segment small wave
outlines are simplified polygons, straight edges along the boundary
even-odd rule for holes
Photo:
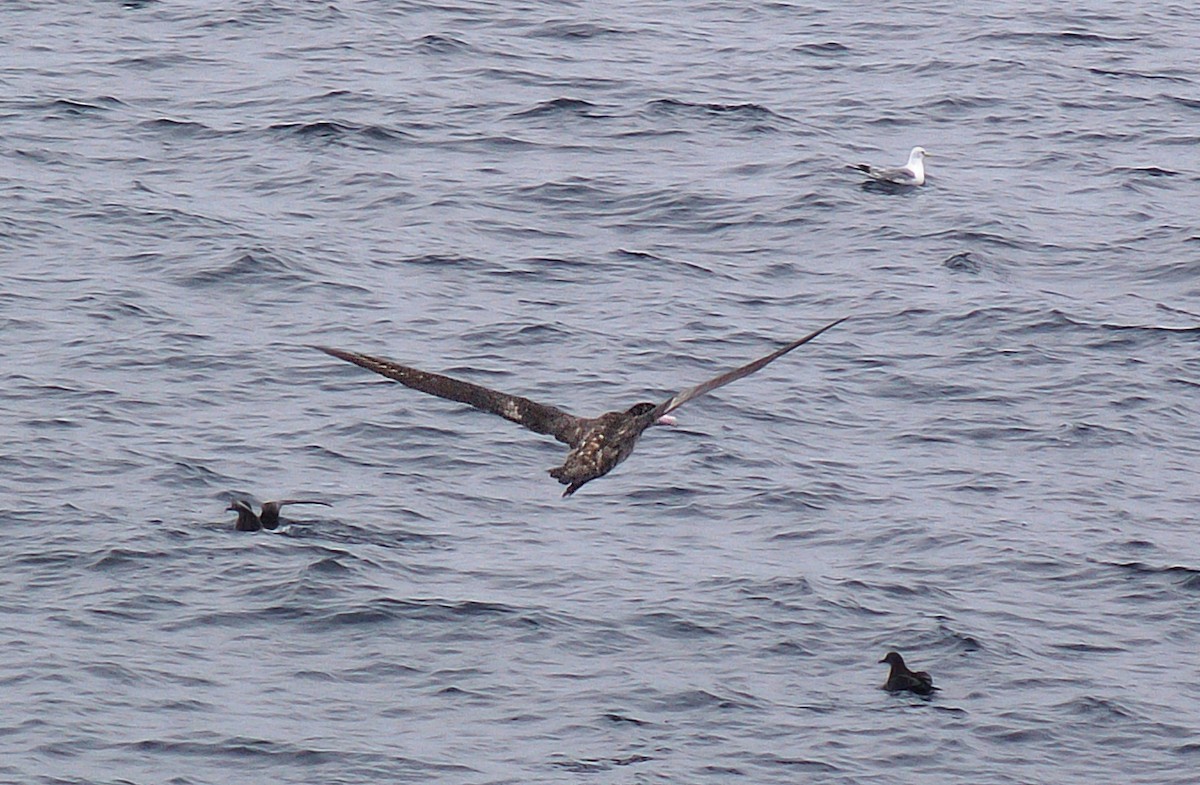
[[[305,567],[303,571],[310,574],[343,576],[352,572],[351,568],[344,564],[340,558],[332,556],[327,556]]]
[[[429,253],[408,257],[404,257],[394,260],[375,260],[374,264],[378,266],[412,265],[439,268],[487,269],[492,265],[481,258],[448,254]]]
[[[1148,325],[1128,324],[1102,323],[1098,326],[1103,330],[1117,332],[1143,332],[1149,334],[1159,333],[1176,334],[1195,334],[1200,333],[1200,326],[1194,325],[1179,326],[1163,325]]]
[[[662,611],[642,614],[635,621],[648,627],[653,632],[664,637],[687,639],[720,635],[718,630],[708,627],[670,612]]]
[[[1155,166],[1132,167],[1120,166],[1109,170],[1114,173],[1128,174],[1155,178],[1160,177],[1169,177],[1180,176],[1180,172]]]
[[[1067,652],[1076,653],[1117,653],[1127,651],[1124,647],[1119,646],[1095,644],[1084,642],[1068,642],[1070,643],[1051,644],[1052,648]]]
[[[805,771],[829,773],[842,772],[841,768],[833,764],[823,761],[805,758],[789,758],[774,756],[766,756],[762,761],[768,764],[778,766],[784,766],[790,769],[799,769]]]
[[[1005,248],[1020,248],[1029,244],[1023,243],[1014,236],[1006,235],[996,232],[989,232],[978,229],[950,229],[929,233],[926,237],[953,241],[957,244],[966,245],[992,245]]]
[[[185,277],[184,284],[194,286],[234,285],[250,283],[269,283],[292,282],[304,280],[303,269],[297,264],[267,249],[259,247],[243,251],[231,261],[217,267],[198,271]]]
[[[163,551],[143,551],[114,547],[105,551],[94,560],[90,566],[97,571],[106,572],[118,570],[128,567],[144,566],[146,562],[151,562],[170,559],[173,554]]]
[[[593,23],[568,20],[549,20],[539,25],[532,33],[532,37],[556,38],[568,40],[586,40],[603,36],[624,35],[628,31]]]
[[[117,66],[146,70],[161,70],[206,63],[205,59],[176,52],[164,54],[143,55],[121,58],[113,63]]]
[[[1135,713],[1113,700],[1089,696],[1081,696],[1060,704],[1055,708],[1098,721],[1139,719]]]
[[[792,51],[817,56],[835,56],[851,52],[850,48],[836,41],[828,41],[826,42],[801,44],[793,47]]]
[[[1138,435],[1131,431],[1083,421],[1063,424],[1054,435],[1055,440],[1067,445],[1092,447],[1101,446],[1116,446],[1134,444],[1138,442]]]
[[[1164,282],[1176,282],[1182,284],[1197,280],[1200,276],[1200,260],[1192,259],[1182,259],[1167,262],[1156,266],[1141,274],[1142,280],[1150,280]]]
[[[613,253],[619,256],[631,259],[650,261],[666,261],[664,258],[648,252],[619,248]]]
[[[1166,96],[1171,100],[1189,109],[1200,109],[1200,99],[1190,98],[1182,96],[1173,96]]]
[[[107,97],[102,97],[89,101],[61,98],[50,101],[46,106],[51,110],[61,115],[68,115],[77,116],[106,111],[116,106],[122,105],[118,99]]]
[[[753,708],[757,702],[750,696],[738,693],[726,697],[705,689],[690,689],[657,696],[651,703],[658,711],[673,712],[686,712],[713,709],[742,709]]]
[[[708,103],[697,103],[674,99],[660,99],[649,102],[647,110],[655,114],[694,114],[711,116],[734,117],[759,120],[768,119],[788,119],[783,116],[762,105],[755,103],[745,103],[729,104],[712,102]]]
[[[468,139],[459,140],[451,144],[458,146],[472,146],[476,145],[499,152],[509,152],[513,150],[533,150],[541,148],[542,144],[513,136],[502,134],[491,134],[482,136],[475,136]],[[559,145],[553,145],[558,149],[564,149]]]
[[[961,653],[970,653],[983,650],[984,646],[975,636],[955,630],[949,625],[947,617],[939,617],[938,632],[941,638],[941,642],[949,645],[949,647]]]
[[[771,579],[757,580],[747,578],[721,579],[708,582],[729,586],[748,599],[774,602],[784,599],[792,599],[811,596],[815,592],[810,582],[802,576],[794,577],[779,577]]]
[[[959,94],[942,97],[929,102],[923,106],[925,110],[937,110],[938,114],[990,108],[1007,104],[1007,99],[988,95],[963,95]]]
[[[342,751],[325,751],[305,748],[263,739],[252,739],[241,736],[209,741],[166,739],[148,739],[127,743],[128,748],[139,752],[152,754],[156,757],[175,756],[226,758],[241,761],[243,765],[248,765],[255,759],[292,763],[308,766],[336,763],[346,764],[346,757]]]
[[[589,758],[554,760],[550,765],[575,773],[594,773],[608,770],[616,766],[625,766],[650,761],[654,759],[646,755],[636,754],[623,757],[601,758]]]
[[[1189,80],[1183,77],[1179,77],[1162,74],[1144,73],[1129,71],[1114,70],[1096,67],[1089,67],[1087,70],[1091,73],[1102,76],[1126,77],[1150,80],[1162,80],[1188,84]]]
[[[206,135],[215,135],[216,131],[208,126],[198,122],[181,120],[163,117],[142,122],[141,126],[150,130],[162,132],[178,138],[188,138]]]
[[[598,204],[606,203],[613,197],[609,190],[582,178],[572,178],[566,181],[547,182],[534,185],[524,186],[516,190],[523,198],[551,205],[560,206],[580,205],[592,209]]]
[[[309,622],[326,627],[373,625],[392,622],[405,619],[456,624],[469,619],[510,619],[516,624],[523,627],[538,627],[543,625],[543,620],[513,607],[498,603],[472,600],[450,601],[435,599],[402,600],[384,597],[369,601],[357,608],[333,610],[328,609],[314,614]]]
[[[693,102],[669,98],[649,101],[642,112],[652,118],[691,118],[695,120],[718,121],[722,123],[738,123],[743,131],[750,133],[774,132],[780,130],[780,126],[791,125],[793,120],[758,103],[741,103]],[[684,132],[688,129],[669,127],[655,130],[651,132],[641,131],[635,133],[647,133],[668,134]]]
[[[986,32],[968,39],[969,41],[984,40],[1004,41],[1008,42],[1017,41],[1043,41],[1050,44],[1083,45],[1104,45],[1136,42],[1142,40],[1138,37],[1107,36],[1095,33],[1076,31],[1007,31],[1003,32]]]
[[[559,326],[543,323],[528,324],[523,322],[513,324],[495,324],[483,325],[468,331],[463,334],[472,346],[482,348],[534,346],[547,343],[556,344],[571,337],[572,333]]]
[[[443,535],[425,533],[398,525],[397,520],[429,520],[428,516],[404,507],[397,510],[389,509],[363,522],[377,524],[372,526],[357,526],[338,521],[322,521],[317,525],[298,528],[294,527],[287,533],[294,538],[309,543],[331,543],[339,545],[371,545],[383,548],[394,548],[402,546],[409,550],[417,549],[426,550],[445,548]],[[347,561],[360,565],[374,564],[361,556],[351,556],[336,550],[331,557],[344,566]]]
[[[597,106],[589,101],[567,97],[560,97],[540,103],[533,107],[514,113],[511,117],[561,116],[566,115],[591,118],[604,116],[596,112]]]
[[[1140,575],[1157,576],[1161,575],[1180,578],[1180,586],[1189,589],[1200,589],[1200,569],[1179,565],[1157,566],[1138,561],[1122,562],[1093,561],[1093,563],[1114,567]]]
[[[980,261],[969,252],[960,252],[949,257],[943,261],[943,266],[958,272],[965,272],[973,274],[979,274],[983,267]]]
[[[445,54],[467,50],[471,48],[467,42],[450,34],[428,34],[416,40],[415,49],[419,52],[426,54]]]
[[[1073,31],[1063,31],[1056,34],[1057,38],[1068,43],[1104,44],[1136,42],[1142,39],[1136,36],[1108,36],[1096,33]]]
[[[630,716],[615,712],[607,712],[602,715],[602,718],[615,724],[629,724],[637,726],[646,726],[651,724],[647,721]]]
[[[323,120],[323,121],[279,123],[268,126],[268,130],[304,139],[341,140],[350,140],[356,138],[362,138],[374,141],[398,141],[408,138],[409,134],[399,130],[371,124],[357,124],[346,122]]]
[[[1156,303],[1155,307],[1160,310],[1174,314],[1183,315],[1200,320],[1200,312],[1191,311],[1162,303]]]

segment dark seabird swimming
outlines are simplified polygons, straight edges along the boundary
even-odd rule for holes
[[[920,695],[928,695],[939,688],[933,686],[932,677],[925,671],[915,672],[908,669],[899,653],[891,651],[879,662],[891,665],[888,678],[882,688],[889,691],[911,691]]]
[[[566,487],[563,496],[570,496],[586,483],[611,471],[631,454],[639,437],[648,427],[674,423],[669,413],[691,400],[751,374],[845,320],[843,317],[761,358],[676,394],[662,403],[641,402],[624,411],[609,412],[594,418],[579,417],[556,407],[496,391],[471,383],[405,366],[383,358],[321,346],[314,348],[392,379],[418,391],[466,404],[486,412],[498,415],[540,434],[550,435],[572,448],[562,466],[550,469],[548,473]]]
[[[906,165],[899,167],[876,167],[867,163],[852,164],[850,168],[863,172],[873,181],[894,186],[920,186],[924,184],[925,178],[923,159],[930,154],[921,147],[913,147]]]
[[[226,511],[237,511],[238,517],[235,528],[239,531],[258,531],[262,529],[274,530],[279,526],[280,518],[280,510],[282,506],[292,504],[317,504],[327,506],[332,506],[325,501],[290,499],[292,500],[269,501],[263,503],[261,514],[257,516],[252,507],[248,502],[241,500],[232,500]]]

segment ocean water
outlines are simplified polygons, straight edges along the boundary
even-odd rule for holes
[[[1011,3],[826,3],[22,2],[0,10],[0,711],[0,781],[18,783],[1097,783],[1194,783],[1200,763],[1200,489],[1200,16],[1188,4],[1090,3],[1087,10]],[[589,414],[659,399],[848,314],[852,319],[753,376],[679,409],[679,427],[650,431],[622,467],[566,500],[544,470],[562,461],[561,445],[469,408],[418,394],[308,348],[319,343],[379,354]],[[847,163],[901,164],[915,144],[930,150],[928,185],[903,194],[865,188]],[[291,523],[277,532],[236,533],[229,499],[321,498],[334,506],[285,508]],[[888,649],[935,676],[932,700],[881,691]]]

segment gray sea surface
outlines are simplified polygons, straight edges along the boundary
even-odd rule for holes
[[[1196,783],[1200,768],[1200,85],[1200,13],[1189,3],[834,2],[38,2],[10,0],[0,12],[0,783],[1057,783]],[[664,397],[847,315],[853,318],[754,375],[680,408],[678,427],[650,430],[628,462],[567,500],[545,470],[563,459],[562,445],[470,408],[417,393],[308,348],[318,343],[378,354],[590,415]],[[334,506],[284,508],[292,522],[276,532],[237,533],[225,505],[239,498],[321,498]],[[900,164],[916,144],[929,150],[927,186],[905,192],[866,188],[849,163]],[[891,648],[942,689],[929,700],[881,691]]]

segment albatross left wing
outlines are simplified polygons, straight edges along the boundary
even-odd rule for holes
[[[529,399],[500,392],[468,382],[402,365],[393,361],[364,354],[320,346],[313,346],[329,355],[360,366],[424,393],[467,404],[480,410],[500,416],[537,433],[554,436],[558,441],[574,446],[583,432],[583,419],[555,407],[538,403]]]

